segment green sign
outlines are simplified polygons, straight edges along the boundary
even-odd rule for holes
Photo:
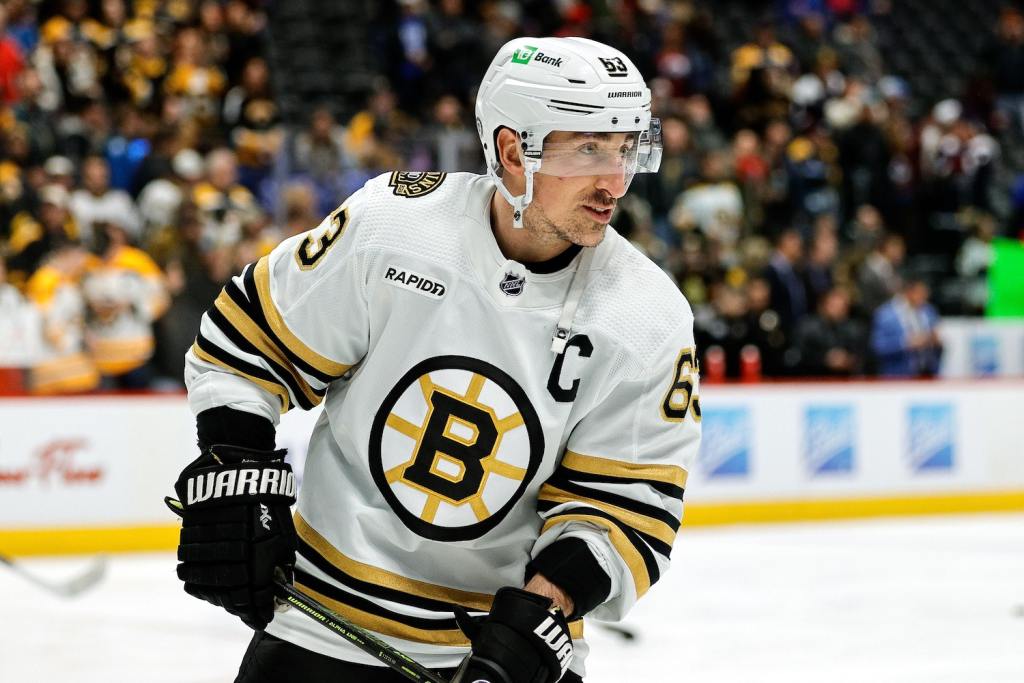
[[[986,312],[989,317],[1024,317],[1024,242],[1010,239],[997,239],[992,242],[995,254],[994,261],[989,271],[989,300]]]
[[[520,64],[527,64],[532,58],[537,50],[536,47],[527,45],[516,50],[512,57],[512,62]]]

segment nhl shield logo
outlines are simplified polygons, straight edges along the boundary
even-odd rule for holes
[[[525,276],[517,275],[511,272],[506,272],[503,280],[499,283],[499,287],[504,294],[511,297],[517,297],[522,293],[525,285]]]

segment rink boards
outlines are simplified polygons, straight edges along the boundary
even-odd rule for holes
[[[978,511],[1024,510],[1024,415],[1024,382],[1013,380],[708,386],[702,389],[704,444],[687,482],[685,524],[690,525]],[[64,398],[0,398],[0,554],[37,554],[164,549],[173,548],[177,535],[174,517],[162,504],[183,464],[195,453],[195,424],[180,394]],[[307,439],[318,414],[293,411],[282,418],[277,445],[288,448],[300,473]]]

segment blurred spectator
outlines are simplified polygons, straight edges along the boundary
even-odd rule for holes
[[[741,290],[722,284],[713,289],[710,314],[695,319],[695,341],[702,357],[706,359],[711,354],[713,366],[716,362],[724,362],[724,378],[735,379],[741,377],[741,356],[744,348],[754,344],[755,340],[747,305],[744,294]],[[715,354],[720,354],[722,361],[715,361]],[[719,374],[713,367],[712,374]]]
[[[864,367],[863,350],[865,346],[865,335],[859,323],[850,319],[850,296],[843,288],[832,288],[822,295],[816,313],[807,317],[798,324],[794,339],[797,374],[816,377],[847,377],[861,374]]]
[[[995,253],[992,243],[997,227],[995,219],[990,214],[982,214],[976,218],[971,235],[966,239],[957,256],[956,269],[959,279],[955,284],[959,296],[961,309],[957,312],[962,315],[975,316],[984,316],[989,297],[988,271],[995,258]]]
[[[109,167],[105,159],[98,156],[90,156],[84,160],[81,171],[82,175],[81,188],[72,192],[69,203],[69,208],[79,229],[80,238],[87,244],[91,242],[94,232],[93,225],[105,223],[117,223],[136,240],[141,235],[141,223],[135,204],[127,193],[121,190],[111,189],[109,183],[110,178]]]
[[[1005,7],[1001,12],[996,34],[984,52],[981,60],[982,68],[987,71],[996,94],[996,107],[1000,114],[1006,117],[1009,123],[1017,127],[1020,132],[1024,134],[1024,17],[1017,8]]]
[[[822,298],[834,285],[834,273],[839,250],[839,243],[834,219],[831,215],[823,214],[816,222],[814,232],[803,272],[808,301],[808,309],[813,310],[817,309]]]
[[[204,128],[212,127],[218,119],[218,108],[219,100],[226,90],[227,82],[223,73],[212,62],[201,32],[193,28],[186,28],[179,31],[176,36],[173,63],[164,83],[164,87],[166,94],[178,100],[182,105],[185,117],[193,119]]]
[[[884,72],[883,58],[879,45],[877,35],[868,18],[863,14],[854,15],[848,22],[839,24],[834,31],[834,43],[844,72],[851,76],[874,81],[882,77]]]
[[[203,176],[203,158],[193,149],[183,149],[175,154],[168,170],[163,176],[152,180],[146,184],[138,198],[138,205],[144,225],[144,241],[157,232],[172,225],[184,200],[192,196],[193,187]]]
[[[780,317],[781,327],[788,339],[795,326],[808,312],[808,299],[801,273],[803,254],[803,241],[798,230],[787,229],[782,231],[776,239],[775,248],[764,276],[770,287],[771,308],[777,312]]]
[[[75,178],[75,167],[71,160],[64,156],[56,155],[46,160],[43,169],[46,175],[46,183],[61,186],[65,191],[70,192],[74,189],[76,183]]]
[[[178,387],[183,386],[184,353],[193,343],[202,315],[216,297],[229,275],[218,260],[202,246],[203,227],[195,206],[185,202],[181,207],[177,219],[170,228],[171,234],[161,241],[157,258],[167,274],[168,291],[172,298],[168,312],[156,321],[157,343],[154,360],[155,372],[162,382]]]
[[[284,223],[280,240],[302,233],[319,224],[324,213],[318,209],[316,195],[307,183],[296,182],[286,186],[282,194],[282,198],[284,209]]]
[[[901,292],[879,308],[874,314],[871,335],[871,347],[876,357],[879,375],[885,377],[931,377],[937,374],[942,353],[942,345],[936,329],[939,317],[935,309],[929,302],[930,290],[925,282],[917,278],[908,278]]]
[[[11,233],[8,245],[9,252],[8,263],[10,281],[16,285],[23,286],[51,251],[59,245],[63,245],[69,240],[77,240],[78,229],[68,209],[69,196],[66,189],[60,185],[53,184],[43,187],[39,194],[39,205],[37,213],[22,211],[15,215],[11,222]]]
[[[722,151],[708,151],[701,160],[701,173],[699,181],[681,194],[669,217],[678,231],[695,229],[729,249],[739,240],[744,207],[741,193],[732,178],[727,152]]]
[[[58,134],[55,117],[53,111],[43,106],[43,86],[37,71],[32,68],[26,68],[20,72],[17,84],[19,100],[12,110],[15,120],[24,129],[30,148],[27,162],[36,165],[57,152],[58,142]]]
[[[19,101],[19,93],[17,85],[18,78],[25,65],[25,59],[20,45],[7,31],[7,9],[0,4],[0,104],[11,104]]]
[[[94,224],[93,250],[99,259],[88,269],[81,288],[87,305],[86,341],[90,356],[103,377],[103,385],[108,388],[139,389],[147,387],[151,378],[147,363],[155,348],[151,323],[163,314],[169,304],[161,270],[146,253],[129,245],[128,233],[122,226],[109,222]]]
[[[42,350],[42,320],[38,309],[15,287],[7,283],[7,275],[5,261],[0,257],[0,368],[27,367],[33,364]]]
[[[891,299],[901,288],[901,279],[898,271],[905,257],[905,242],[901,236],[891,233],[884,236],[875,248],[868,255],[861,266],[857,275],[857,284],[859,308],[866,317],[870,318],[878,307]]]
[[[78,285],[87,267],[88,254],[81,244],[73,240],[62,240],[49,251],[43,264],[29,280],[26,288],[27,296],[40,310],[43,320],[43,343],[38,359],[31,368],[29,385],[32,392],[42,394],[86,392],[96,388],[99,383],[99,372],[85,351],[85,303]]]
[[[733,52],[730,72],[738,126],[759,128],[771,119],[786,115],[789,105],[788,90],[798,65],[793,53],[783,44],[776,40],[774,26],[769,22],[761,22],[754,28],[754,40],[738,48]]]
[[[199,209],[199,214],[204,226],[204,240],[207,249],[228,248],[239,239],[243,214],[255,210],[255,201],[248,189],[238,183],[236,157],[230,149],[220,148],[212,151],[207,155],[205,179],[194,186],[191,199]]]
[[[466,100],[473,89],[479,85],[478,62],[489,58],[479,51],[479,26],[466,11],[463,0],[440,0],[427,16],[427,31],[434,71],[445,75],[444,86],[454,92],[457,100]]]
[[[95,68],[95,60],[92,48],[83,38],[79,27],[63,16],[55,16],[45,23],[41,30],[41,43],[34,54],[34,65],[39,74],[45,93],[44,106],[50,109],[61,108],[71,112],[78,112],[88,100],[103,97]],[[85,3],[69,2],[68,6],[79,7]]]
[[[242,82],[228,92],[224,102],[223,121],[229,130],[228,134],[238,158],[239,181],[255,195],[260,196],[265,182],[269,179],[274,159],[283,139],[279,109],[270,89],[269,70],[263,57],[253,57],[246,65],[242,75]],[[262,203],[267,207],[271,203],[268,196]]]

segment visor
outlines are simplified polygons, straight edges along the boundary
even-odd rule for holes
[[[567,133],[571,138],[552,142],[545,138],[537,172],[558,177],[612,175],[624,174],[629,180],[636,173],[656,173],[660,166],[662,151],[661,127],[659,119],[653,118],[647,131],[626,133],[582,132]]]

